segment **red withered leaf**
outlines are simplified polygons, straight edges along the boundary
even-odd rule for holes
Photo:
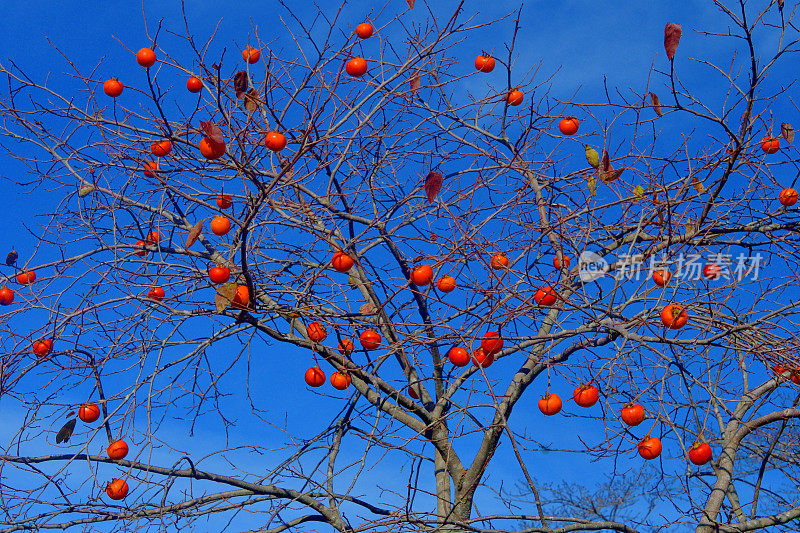
[[[602,172],[607,172],[611,169],[610,158],[608,152],[603,148],[602,155],[600,165],[598,170]]]
[[[196,223],[190,231],[187,238],[186,247],[187,248],[191,247],[197,240],[203,228],[204,220],[200,220],[200,221]]]
[[[241,98],[243,94],[247,91],[249,84],[247,73],[246,71],[238,71],[234,77],[234,87],[237,98]]]
[[[441,188],[443,177],[442,173],[430,171],[426,177],[424,183],[424,189],[426,193],[428,203],[432,203]]]
[[[665,50],[669,59],[673,59],[681,37],[682,29],[680,24],[672,23],[668,23],[665,28],[664,41]]]
[[[200,127],[203,133],[212,141],[216,143],[223,143],[224,141],[222,131],[217,124],[211,121],[207,122],[200,121]]]
[[[410,9],[412,9],[414,8],[415,0],[407,0],[407,3]]]

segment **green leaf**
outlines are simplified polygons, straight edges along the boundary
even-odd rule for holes
[[[585,145],[585,153],[588,164],[594,168],[598,168],[600,162],[599,157],[599,153],[595,149],[588,145]]]

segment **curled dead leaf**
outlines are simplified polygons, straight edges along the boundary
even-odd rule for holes
[[[792,125],[788,123],[781,123],[781,131],[782,135],[788,144],[792,144],[794,137],[794,131]]]
[[[659,117],[663,116],[662,107],[660,101],[658,97],[655,93],[650,92],[650,97],[652,106]]]
[[[702,193],[706,190],[705,189],[702,183],[696,176],[692,176],[692,184],[697,191],[698,193]]]
[[[242,95],[248,90],[249,82],[248,77],[246,71],[238,71],[234,77],[234,86],[235,92],[237,99],[242,97]]]
[[[682,29],[680,24],[673,23],[669,23],[665,25],[664,36],[664,46],[669,60],[673,60],[677,48],[682,34]]]
[[[228,283],[217,288],[215,299],[216,312],[221,313],[232,303],[236,293],[237,287],[235,283]]]
[[[432,202],[441,189],[443,179],[443,175],[438,172],[429,172],[424,181],[424,189],[426,193],[428,203]]]
[[[645,191],[644,190],[643,186],[639,185],[638,185],[633,188],[633,194],[638,198],[643,196]]]
[[[187,248],[191,247],[196,241],[202,231],[205,218],[196,223],[191,229],[188,235],[186,245]]]
[[[619,178],[625,169],[625,167],[615,170],[610,167],[609,166],[609,170],[605,172],[600,172],[598,173],[601,180],[605,183],[610,183],[614,181]]]
[[[610,158],[608,153],[604,148],[602,152],[602,156],[598,170],[601,172],[607,172],[612,170],[610,162]]]
[[[224,141],[222,131],[218,125],[212,121],[206,122],[201,121],[200,124],[201,131],[212,141],[216,143],[223,143]]]
[[[420,87],[421,83],[421,78],[419,70],[415,70],[410,77],[411,92],[413,96],[415,96]]]
[[[359,312],[362,315],[370,315],[374,314],[375,310],[373,305],[371,303],[367,302],[360,307]]]
[[[254,112],[260,107],[262,102],[258,93],[254,88],[250,88],[244,96],[244,106],[246,110],[250,113]]]
[[[56,437],[56,443],[59,444],[63,442],[67,442],[72,435],[76,424],[76,420],[77,419],[73,418],[66,422],[59,431]]]
[[[412,9],[414,8],[415,0],[406,0],[408,5],[410,9]]]

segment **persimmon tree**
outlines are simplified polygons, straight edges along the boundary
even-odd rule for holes
[[[790,3],[708,2],[719,10],[720,27],[702,28],[672,21],[653,40],[654,67],[628,90],[608,88],[601,100],[584,102],[551,90],[553,76],[519,67],[522,9],[499,20],[482,20],[467,2],[446,8],[408,1],[410,8],[355,21],[286,7],[282,25],[255,32],[247,44],[196,38],[186,21],[164,21],[137,55],[140,70],[114,81],[107,65],[66,64],[65,72],[40,81],[26,74],[24,63],[3,62],[2,144],[36,179],[16,184],[47,191],[48,205],[30,206],[39,216],[29,253],[9,254],[0,296],[3,352],[0,402],[21,424],[4,432],[1,491],[4,531],[63,529],[161,529],[397,531],[650,531],[658,529],[717,531],[789,530],[800,516],[798,457],[798,229],[792,83],[776,75],[798,50],[798,30]],[[681,54],[681,36],[726,47],[723,56],[689,58]],[[489,25],[504,40],[495,50],[466,50],[469,35]],[[495,484],[499,464],[521,482],[513,491]],[[271,37],[277,31],[295,48],[278,50]],[[182,47],[161,45],[167,31]]]

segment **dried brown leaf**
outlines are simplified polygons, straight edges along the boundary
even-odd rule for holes
[[[367,302],[360,307],[359,313],[362,315],[372,315],[375,311],[374,307],[371,303]]]
[[[191,247],[196,241],[202,231],[205,218],[196,223],[191,229],[187,238],[186,247],[187,248]]]
[[[222,313],[232,302],[236,294],[237,287],[235,283],[228,283],[217,288],[217,292],[215,296],[215,304],[217,313]]]
[[[261,100],[258,93],[255,89],[251,88],[247,92],[244,96],[244,106],[247,111],[251,113],[255,112],[261,105]]]
[[[638,185],[633,188],[633,193],[637,198],[643,196],[645,191],[642,185]]]
[[[12,249],[7,255],[5,263],[8,266],[13,266],[16,262],[18,258],[18,253],[14,250]]]
[[[604,183],[610,183],[614,181],[619,178],[625,169],[625,167],[616,170],[609,168],[609,171],[599,173],[599,176]]]
[[[224,141],[223,135],[221,130],[218,125],[211,121],[207,122],[200,121],[200,127],[203,133],[212,141],[216,143],[223,143]]]
[[[656,94],[651,92],[650,95],[651,102],[654,109],[657,115],[660,117],[663,115],[662,108],[660,101],[657,95]]]
[[[428,203],[432,202],[441,189],[443,178],[442,173],[430,171],[426,177],[424,183],[424,189],[426,193]]]
[[[794,131],[792,125],[788,123],[781,123],[781,131],[782,135],[788,144],[792,144],[794,137]]]
[[[697,191],[698,193],[702,193],[706,190],[705,189],[702,183],[696,176],[692,176],[692,184]]]
[[[407,3],[410,9],[412,9],[414,8],[415,0],[407,0]]]
[[[673,60],[677,48],[682,34],[682,29],[680,24],[673,23],[669,23],[665,26],[664,41],[664,46],[669,60]]]
[[[415,70],[410,77],[411,92],[413,96],[415,96],[420,87],[421,83],[421,76],[418,70]]]
[[[241,98],[243,94],[247,92],[249,85],[249,81],[248,76],[246,71],[238,71],[234,77],[234,87],[237,98]]]

